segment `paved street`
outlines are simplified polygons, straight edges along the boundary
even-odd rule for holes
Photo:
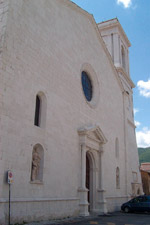
[[[107,215],[103,216],[91,217],[81,218],[68,219],[56,221],[47,221],[39,223],[33,223],[27,225],[93,225],[91,224],[96,225],[150,225],[150,212],[149,214],[135,213],[131,213],[127,214],[120,212],[116,212],[118,213],[114,213]]]

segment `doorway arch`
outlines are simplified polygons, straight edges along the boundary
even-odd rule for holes
[[[84,216],[88,216],[89,215],[89,211],[95,213],[107,213],[107,209],[105,197],[104,195],[105,191],[103,187],[103,162],[102,157],[104,150],[103,146],[108,142],[99,126],[87,126],[79,129],[78,128],[79,139],[81,154],[81,181],[80,185],[78,189],[79,197],[80,215]],[[86,173],[89,173],[88,178],[85,177],[87,177]],[[86,185],[86,182],[87,178],[88,180]],[[88,190],[89,192],[89,198],[88,195]]]
[[[86,188],[88,189],[87,200],[89,204],[88,209],[89,212],[92,212],[94,208],[95,204],[95,200],[94,202],[95,196],[94,196],[96,192],[96,191],[95,178],[96,177],[95,173],[96,171],[95,166],[95,162],[93,154],[89,151],[87,151],[86,154]]]

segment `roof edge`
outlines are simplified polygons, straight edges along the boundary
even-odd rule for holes
[[[118,19],[119,18],[115,18],[105,21],[103,21],[99,23],[98,24],[99,29],[102,30],[107,29],[109,27],[118,27],[118,28],[120,32],[124,38],[128,45],[129,48],[131,45],[131,44],[125,32]]]
[[[66,4],[73,9],[76,9],[77,10],[84,15],[88,17],[89,21],[90,20],[94,27],[98,38],[103,47],[104,51],[106,54],[111,65],[114,72],[114,76],[115,76],[118,82],[118,84],[120,88],[122,93],[123,93],[124,89],[119,77],[115,66],[113,62],[110,54],[107,48],[105,43],[104,42],[99,30],[98,25],[95,20],[92,14],[88,13],[87,11],[83,9],[79,6],[70,0],[60,0],[61,2],[64,1],[65,5]]]

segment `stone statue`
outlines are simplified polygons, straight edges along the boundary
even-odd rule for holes
[[[36,148],[33,150],[32,159],[32,167],[31,176],[31,180],[34,181],[38,179],[38,177],[40,166],[40,161],[41,159],[38,152]]]

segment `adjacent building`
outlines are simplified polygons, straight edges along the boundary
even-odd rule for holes
[[[146,195],[150,195],[150,163],[146,162],[148,163],[141,163],[140,172],[141,170],[142,183],[143,187],[143,191]]]

